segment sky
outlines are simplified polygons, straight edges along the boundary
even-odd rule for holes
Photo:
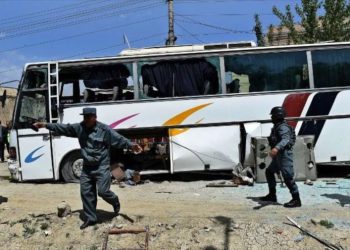
[[[127,39],[131,47],[136,48],[159,46],[164,46],[168,33],[168,7],[165,0],[0,0],[0,83],[20,79],[24,64],[29,62],[109,56],[116,55],[122,50],[128,48]],[[259,14],[265,32],[270,24],[278,25],[279,21],[272,13],[273,5],[283,11],[288,3],[293,7],[296,3],[300,4],[300,0],[174,0],[175,25],[176,45],[218,43],[233,41],[256,41],[255,35],[252,30],[254,25],[254,14]],[[5,86],[16,87],[16,82]]]

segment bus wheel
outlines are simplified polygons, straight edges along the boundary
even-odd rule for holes
[[[75,183],[79,182],[80,177],[83,165],[83,160],[80,151],[74,151],[72,152],[66,156],[61,169],[61,175],[64,181],[68,183]]]

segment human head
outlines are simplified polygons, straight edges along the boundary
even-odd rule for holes
[[[270,113],[271,117],[273,123],[277,123],[283,121],[286,115],[285,109],[284,108],[280,106],[277,106],[272,108]]]
[[[83,108],[83,112],[80,114],[84,116],[84,123],[86,127],[90,128],[95,126],[97,121],[96,108]]]

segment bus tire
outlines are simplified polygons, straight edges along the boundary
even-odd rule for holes
[[[61,169],[61,177],[65,183],[78,183],[80,179],[81,172],[83,165],[83,161],[81,153],[77,150],[70,153],[64,158]]]

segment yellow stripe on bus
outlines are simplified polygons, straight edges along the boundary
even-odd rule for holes
[[[170,126],[179,125],[187,118],[194,113],[201,109],[202,109],[207,106],[213,104],[211,103],[206,103],[208,104],[203,104],[192,108],[185,111],[173,117],[164,123],[162,124],[165,126]],[[169,131],[169,135],[171,136],[175,136],[182,133],[187,131],[190,128],[185,128],[183,129],[170,129]],[[196,124],[201,122],[203,119],[203,118],[196,122]]]

